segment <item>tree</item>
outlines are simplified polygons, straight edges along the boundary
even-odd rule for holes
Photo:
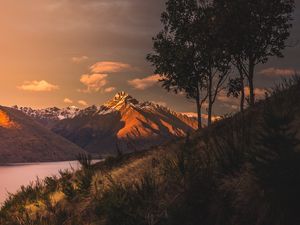
[[[198,50],[197,54],[199,62],[201,69],[203,81],[203,88],[206,93],[208,105],[207,111],[208,115],[208,126],[210,126],[212,122],[212,118],[213,106],[216,100],[218,95],[223,89],[223,85],[227,79],[229,74],[230,68],[229,64],[231,59],[228,49],[226,47],[226,42],[222,36],[220,19],[222,19],[216,12],[211,1],[197,1],[197,19],[193,25],[193,28],[197,31],[193,36],[195,42]]]
[[[240,77],[236,78],[232,78],[229,80],[228,89],[227,97],[234,96],[232,97],[236,98],[240,97],[240,112],[244,113],[244,106],[245,96],[244,83],[244,79]]]
[[[221,18],[209,0],[206,4],[200,5],[199,9],[202,13],[204,15],[201,20],[198,24],[199,36],[197,36],[197,42],[201,49],[201,64],[205,73],[206,88],[207,92],[208,100],[208,126],[210,126],[212,122],[212,117],[213,105],[215,102],[219,93],[223,90],[223,86],[226,81],[230,71],[230,65],[231,57],[228,50],[226,45],[226,41],[222,36],[222,24],[220,20]]]
[[[155,51],[147,56],[147,60],[151,62],[155,68],[155,73],[160,74],[162,78],[160,81],[162,82],[162,86],[168,91],[174,91],[175,93],[184,92],[188,98],[194,99],[197,107],[198,121],[199,130],[202,126],[201,113],[202,115],[202,105],[208,96],[203,96],[202,91],[204,87],[204,76],[203,69],[200,62],[199,54],[200,50],[196,40],[197,32],[195,25],[199,19],[198,6],[197,1],[170,0],[166,3],[167,9],[163,14],[161,20],[165,28],[153,39],[154,44],[153,49]]]
[[[198,116],[198,127],[202,127],[201,117],[202,105],[207,99],[208,103],[208,126],[212,121],[212,114],[213,106],[229,73],[229,66],[230,58],[228,53],[225,49],[225,45],[219,31],[220,23],[210,1],[203,1],[193,0],[189,1],[181,0],[169,0],[167,3],[167,10],[162,15],[162,21],[164,28],[154,39],[154,54],[149,54],[147,58],[156,68],[155,72],[162,76],[163,85],[168,91],[173,90],[176,94],[180,91],[184,91],[188,98],[192,98],[196,101]]]
[[[228,46],[231,51],[234,63],[240,74],[241,80],[246,78],[248,82],[250,91],[249,102],[251,106],[255,103],[254,82],[255,69],[256,65],[266,63],[271,56],[284,57],[282,52],[287,46],[286,41],[290,35],[292,15],[295,5],[294,0],[214,0],[214,6],[221,16],[223,15],[224,26],[223,27],[223,36],[228,42]]]

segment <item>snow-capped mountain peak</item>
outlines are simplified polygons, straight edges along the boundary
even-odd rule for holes
[[[129,104],[135,105],[139,103],[138,101],[131,96],[125,92],[120,92],[116,94],[113,99],[105,103],[103,106],[107,107],[109,109],[117,110],[117,111],[121,109],[123,107]]]

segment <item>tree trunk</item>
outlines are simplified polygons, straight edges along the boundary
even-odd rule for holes
[[[245,92],[244,87],[245,89],[244,82],[244,78],[245,77],[241,76],[241,87],[242,85],[241,90],[241,97],[240,101],[241,99],[240,106],[240,110],[242,114],[244,111],[245,94]]]
[[[212,123],[212,103],[210,102],[208,106],[208,125],[209,127]]]
[[[240,93],[241,91],[240,95],[241,93],[240,102],[240,112],[242,113],[244,112],[245,102],[245,75],[247,78],[247,75],[243,69],[243,67],[242,63],[239,59],[235,61],[237,62],[236,67],[237,68],[240,76],[241,88]]]
[[[196,102],[197,110],[198,126],[198,130],[200,130],[202,127],[202,116],[200,100],[200,91],[198,86],[197,89],[196,100],[195,98]]]
[[[210,74],[208,88],[207,92],[208,90],[208,124],[206,125],[210,126],[212,123],[212,110],[213,104],[212,89],[212,74]]]
[[[253,106],[255,102],[254,84],[254,80],[253,82],[254,76],[254,69],[255,65],[254,64],[250,59],[249,64],[249,72],[248,76],[249,86],[250,94],[249,98],[250,102],[249,101],[250,106]]]

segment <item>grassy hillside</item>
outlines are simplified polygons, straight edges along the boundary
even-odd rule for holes
[[[242,115],[238,114],[215,123],[212,127],[204,129],[182,140],[146,152],[109,158],[104,162],[92,166],[88,157],[80,156],[82,170],[77,172],[62,171],[59,177],[49,178],[23,188],[7,200],[0,212],[0,225],[25,224],[42,224],[111,225],[252,225],[293,225],[300,224],[299,208],[300,196],[300,160],[299,143],[300,111],[300,79],[296,77],[276,87],[271,95],[248,110]]]

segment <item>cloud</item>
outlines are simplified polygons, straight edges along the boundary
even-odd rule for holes
[[[94,73],[113,73],[120,72],[131,71],[135,69],[130,65],[125,63],[119,62],[105,61],[101,61],[103,62],[98,62],[90,67],[91,72]]]
[[[232,105],[231,106],[235,105],[239,105],[240,100],[237,98],[231,97],[233,96],[228,97],[226,91],[221,91],[217,98],[218,100],[219,101],[228,105]]]
[[[107,80],[106,79],[108,75],[106,74],[94,74],[90,75],[86,74],[81,76],[80,81],[82,84],[86,86],[86,89],[82,90],[79,90],[80,92],[89,93],[93,92],[97,92],[103,87],[107,84]]]
[[[71,99],[67,98],[65,98],[64,101],[64,103],[68,104],[72,104],[73,102]]]
[[[109,93],[115,90],[116,88],[111,86],[109,87],[105,87],[108,83],[107,78],[109,73],[119,72],[131,69],[133,68],[128,64],[117,62],[106,62],[102,61],[104,62],[99,62],[95,64],[89,68],[90,72],[89,73],[91,74],[85,74],[81,76],[80,81],[80,82],[86,86],[86,89],[81,89],[77,90],[80,92],[87,93],[97,92],[101,90],[101,91],[105,93]]]
[[[40,81],[35,80],[33,81],[25,81],[22,85],[18,87],[21,90],[27,91],[44,92],[48,92],[53,91],[59,89],[59,86],[51,84],[44,80],[40,80]]]
[[[78,57],[72,57],[71,59],[74,63],[78,63],[78,64],[83,62],[89,59],[87,56],[80,56]]]
[[[144,90],[157,84],[160,78],[160,75],[159,75],[155,74],[157,75],[152,75],[145,78],[139,79],[139,78],[131,80],[128,81],[129,85],[130,85],[136,89],[140,90]]]
[[[263,99],[265,98],[265,94],[267,90],[262,88],[255,88],[254,91],[256,100],[257,99]],[[245,87],[245,95],[248,96],[250,95],[250,91],[249,87]]]
[[[105,88],[104,91],[105,93],[109,93],[114,91],[117,89],[114,87],[107,87],[109,88]]]
[[[282,69],[271,67],[272,68],[268,68],[260,71],[259,74],[261,74],[265,76],[291,76],[296,74],[297,72],[296,70],[290,69]]]
[[[78,103],[79,104],[83,106],[87,106],[89,104],[87,102],[83,100],[79,100]]]
[[[221,102],[227,107],[235,110],[239,109],[240,102],[240,98],[228,97],[226,91],[223,91],[218,95],[217,99]],[[256,100],[260,100],[265,98],[265,94],[267,90],[262,88],[255,88],[254,91]],[[245,90],[245,96],[248,97],[249,97],[250,93],[250,90],[248,86],[246,86],[244,90]]]

